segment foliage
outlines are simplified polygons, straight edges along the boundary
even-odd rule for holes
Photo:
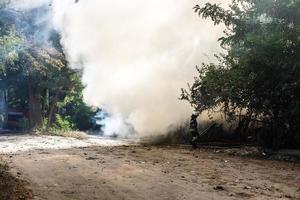
[[[49,30],[49,36],[44,36],[38,37],[43,31],[46,25],[41,22],[35,23],[37,12],[43,12],[45,8],[39,8],[22,12],[16,11],[5,6],[10,2],[8,1],[0,5],[0,86],[0,90],[6,90],[8,94],[8,103],[10,108],[15,108],[29,112],[29,128],[35,128],[39,127],[40,130],[55,129],[69,130],[74,129],[86,130],[90,128],[89,119],[93,113],[92,108],[84,103],[82,92],[84,88],[81,82],[81,76],[79,72],[68,67],[68,63],[60,43],[61,37],[55,30]],[[20,123],[20,127],[25,128],[28,123]]]
[[[57,135],[61,135],[61,133],[68,132],[72,131],[74,128],[74,123],[73,125],[69,117],[63,117],[58,114],[56,114],[55,118],[55,122],[50,124],[48,118],[44,118],[42,123],[37,129],[37,133],[43,134],[47,133],[48,134]]]
[[[16,33],[14,30],[11,30],[1,37],[0,38],[0,72],[1,74],[5,73],[5,63],[9,63],[17,59],[17,49],[20,48],[20,43],[21,45],[22,40]]]
[[[64,137],[69,137],[79,139],[85,139],[87,138],[87,134],[86,133],[75,130],[75,124],[73,124],[69,116],[65,117],[61,116],[58,114],[56,114],[55,123],[49,124],[49,122],[48,118],[44,118],[43,122],[36,130],[36,134],[43,135],[59,136]]]
[[[207,109],[212,112],[223,111],[228,121],[238,120],[243,121],[248,130],[251,126],[260,127],[262,133],[266,134],[271,146],[276,147],[284,145],[296,145],[296,138],[299,138],[300,110],[300,15],[300,0],[233,0],[228,11],[219,5],[207,3],[204,7],[198,5],[193,9],[203,18],[210,18],[216,25],[222,23],[226,25],[225,36],[219,39],[221,46],[228,52],[218,56],[219,64],[204,64],[197,68],[199,75],[188,90],[183,89],[181,99],[189,101],[195,110],[200,113]]]
[[[82,131],[90,129],[92,125],[90,120],[92,116],[94,116],[96,112],[96,109],[86,104],[83,100],[83,93],[84,87],[82,84],[80,77],[78,74],[73,74],[75,75],[71,78],[74,87],[73,88],[59,105],[60,114],[63,116],[70,116],[70,121],[74,124],[75,128]]]
[[[63,117],[58,114],[56,114],[56,118],[54,126],[60,130],[65,131],[70,131],[72,130],[74,126],[71,121],[69,116],[65,117]]]

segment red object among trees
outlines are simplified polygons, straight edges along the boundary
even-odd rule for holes
[[[7,128],[10,129],[16,130],[24,128],[21,126],[24,126],[28,120],[29,115],[28,111],[23,110],[19,109],[15,109],[9,108],[7,114]]]

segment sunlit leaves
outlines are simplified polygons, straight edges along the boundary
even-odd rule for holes
[[[5,72],[5,63],[11,63],[17,59],[18,59],[18,52],[22,49],[22,45],[23,41],[20,37],[17,36],[15,31],[11,29],[7,35],[0,36],[0,74]]]

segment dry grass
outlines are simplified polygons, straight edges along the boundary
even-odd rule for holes
[[[7,163],[0,159],[0,200],[27,200],[32,199],[33,196],[31,191],[25,187],[25,182],[14,177],[13,177],[9,171],[9,167],[8,167]]]
[[[36,134],[41,135],[55,136],[68,137],[77,139],[82,140],[87,139],[88,137],[86,133],[85,132],[77,131],[47,131],[45,132],[36,132]]]
[[[62,132],[57,135],[64,137],[69,137],[78,139],[83,140],[88,138],[87,134],[83,132],[79,131],[69,131],[65,132]]]
[[[141,143],[145,145],[164,145],[183,144],[189,144],[191,136],[189,135],[188,128],[188,122],[186,122],[182,124],[177,126],[171,127],[169,128],[167,133],[163,135],[151,136],[143,138],[142,137]]]

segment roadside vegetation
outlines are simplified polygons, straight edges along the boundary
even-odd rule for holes
[[[228,9],[224,9],[220,5],[207,3],[203,6],[196,5],[193,10],[201,17],[205,19],[211,19],[215,25],[223,24],[227,27],[224,31],[225,36],[219,39],[221,45],[226,52],[218,55],[218,63],[204,63],[197,68],[198,75],[188,89],[182,89],[181,99],[188,101],[198,114],[208,112],[212,119],[217,112],[222,114],[227,127],[235,127],[233,131],[241,141],[246,141],[250,138],[254,138],[259,145],[276,149],[284,147],[293,148],[300,147],[300,29],[300,0],[233,0]]]
[[[1,1],[0,8],[0,81],[0,93],[4,94],[7,102],[7,108],[24,114],[23,118],[14,120],[10,125],[15,129],[20,131],[35,130],[43,130],[47,129],[49,133],[58,131],[63,132],[73,130],[86,130],[91,127],[90,118],[94,113],[95,109],[89,106],[84,102],[82,93],[84,86],[81,81],[81,71],[70,68],[60,42],[60,36],[54,29],[48,28],[47,21],[43,22],[43,20],[37,22],[36,19],[40,12],[47,12],[43,8],[39,9],[19,12],[9,7],[9,2]],[[45,28],[49,33],[41,36],[36,33],[40,32],[45,32]]]

